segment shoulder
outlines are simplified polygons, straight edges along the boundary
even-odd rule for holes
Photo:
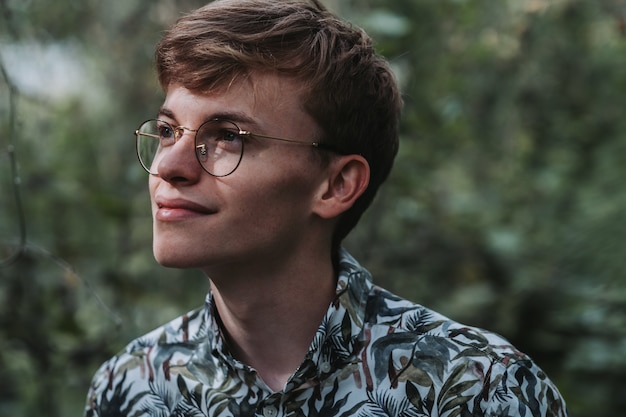
[[[517,349],[503,337],[488,331],[459,323],[423,306],[409,302],[381,288],[373,287],[370,293],[363,336],[367,371],[373,388],[380,393],[381,398],[395,397],[398,402],[407,401],[424,411],[432,412],[436,406],[462,413],[471,411],[503,416],[510,415],[532,416],[536,415],[565,416],[565,406],[555,386],[531,358]]]
[[[527,357],[517,350],[504,338],[492,332],[459,323],[433,310],[406,300],[379,287],[374,286],[371,290],[366,310],[365,324],[373,333],[372,343],[382,346],[387,345],[393,349],[399,349],[408,348],[412,350],[421,349],[433,345],[440,345],[457,352],[458,355],[474,357],[479,356],[487,356],[496,361],[503,358],[511,356],[522,358]]]
[[[140,357],[150,351],[156,349],[166,349],[175,350],[178,346],[181,350],[185,346],[189,346],[193,345],[205,335],[207,330],[207,326],[204,312],[205,308],[198,308],[176,318],[144,335],[137,338],[132,341],[120,352],[111,360],[125,356]]]
[[[206,331],[205,308],[197,308],[172,320],[165,324],[134,340],[127,345],[122,352],[132,353],[153,347],[192,343],[203,335]]]
[[[179,372],[177,364],[186,363],[201,339],[206,341],[207,324],[203,308],[198,308],[171,321],[132,341],[116,355],[104,363],[96,372],[89,388],[87,407],[93,409],[101,407],[109,401],[107,397],[116,393],[130,396],[144,390],[157,379],[169,383],[176,379],[171,376]]]

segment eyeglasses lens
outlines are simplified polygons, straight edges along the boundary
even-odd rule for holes
[[[195,134],[195,150],[197,159],[205,171],[214,176],[220,177],[230,175],[238,166],[243,156],[243,138],[238,127],[232,122],[221,120],[209,120],[200,126]],[[178,139],[175,130],[180,128],[175,128],[165,122],[157,120],[150,120],[143,123],[137,131],[137,153],[142,166],[151,174],[157,174],[158,160],[167,150],[167,148],[174,145]]]

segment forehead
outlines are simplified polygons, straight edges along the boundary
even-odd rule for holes
[[[260,100],[268,100],[277,105],[285,104],[285,106],[297,104],[298,108],[302,108],[301,104],[305,92],[304,83],[296,78],[271,72],[253,72],[239,80],[241,87],[246,88],[256,98]],[[226,89],[231,87],[227,85]]]
[[[225,118],[230,115],[239,115],[237,122],[248,119],[261,127],[267,127],[272,124],[287,124],[293,122],[317,129],[317,125],[305,110],[303,105],[305,90],[303,83],[294,78],[270,72],[254,72],[243,76],[239,76],[227,83],[209,91],[192,91],[179,84],[170,84],[166,91],[167,95],[163,107],[173,114],[179,123],[191,123],[180,119],[193,119],[196,123],[202,119],[206,119],[218,117]]]

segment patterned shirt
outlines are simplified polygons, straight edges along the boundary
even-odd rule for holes
[[[346,252],[342,250],[336,297],[327,312],[301,365],[290,378],[282,391],[273,393],[252,368],[236,360],[230,355],[221,335],[211,294],[207,296],[205,307],[186,314],[134,341],[97,371],[89,391],[85,415],[102,417],[139,416],[284,417],[379,416],[567,416],[565,404],[556,387],[532,360],[495,334],[460,324],[422,306],[414,304],[372,284],[370,275]]]

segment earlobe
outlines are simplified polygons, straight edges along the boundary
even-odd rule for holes
[[[337,158],[330,163],[327,179],[321,191],[320,197],[316,203],[315,211],[320,217],[328,219],[336,217],[351,208],[354,203],[363,193],[369,184],[370,170],[368,162],[361,155],[346,155]]]

